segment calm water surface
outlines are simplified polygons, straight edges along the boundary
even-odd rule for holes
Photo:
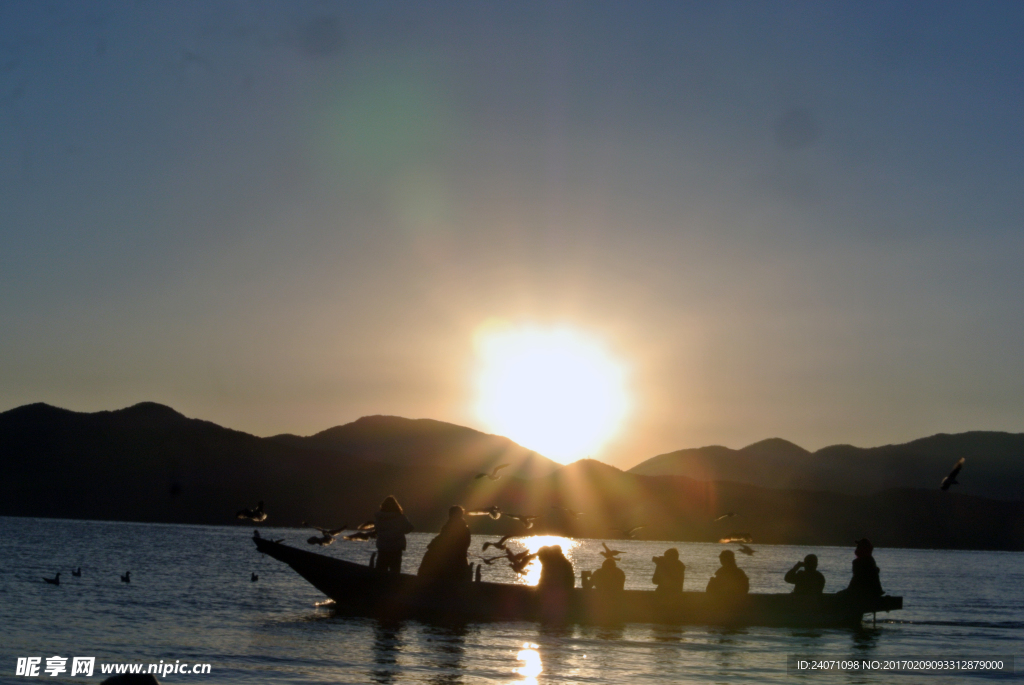
[[[614,628],[581,627],[549,628],[527,622],[438,626],[409,622],[387,625],[372,620],[335,617],[321,602],[325,598],[286,566],[255,551],[250,538],[252,526],[214,527],[9,518],[0,518],[0,683],[98,683],[103,677],[15,677],[17,656],[95,656],[98,662],[199,662],[213,665],[210,675],[167,675],[161,682],[228,683],[832,683],[947,683],[1015,678],[1021,676],[849,674],[786,675],[786,654],[842,658],[1016,656],[1018,674],[1024,667],[1024,553],[881,549],[875,551],[887,592],[903,596],[905,609],[861,630],[727,629],[689,626],[673,627],[640,624]],[[757,555],[739,558],[755,592],[788,592],[783,573],[809,551],[818,554],[829,592],[847,585],[852,548],[755,546]],[[718,565],[719,544],[616,541],[611,546],[622,551],[628,589],[651,589],[652,556],[677,546],[686,565],[686,590],[702,589]],[[572,540],[564,543],[577,571],[599,567],[600,541]],[[373,550],[369,544],[338,542],[323,553],[365,563]],[[264,528],[264,535],[304,547],[309,531]],[[414,571],[430,535],[412,534],[405,569]],[[506,582],[530,582],[497,565],[485,568],[485,579]],[[41,582],[61,570],[60,587]],[[118,579],[127,569],[133,573],[130,585]],[[71,577],[71,568],[83,567],[82,578]]]

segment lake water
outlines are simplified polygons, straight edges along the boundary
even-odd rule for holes
[[[843,659],[1016,657],[1018,674],[1024,669],[1024,553],[888,549],[875,550],[885,590],[904,597],[904,611],[879,616],[877,627],[858,630],[728,629],[693,626],[547,627],[531,623],[500,623],[447,627],[408,622],[385,626],[373,620],[335,617],[329,608],[316,605],[325,598],[284,564],[256,553],[250,538],[253,526],[218,527],[33,519],[0,517],[0,682],[99,683],[99,664],[121,662],[210,663],[210,674],[169,674],[160,678],[163,683],[803,683],[953,682],[1018,679],[1021,675],[895,675],[887,672],[787,674],[787,654]],[[754,557],[736,556],[750,578],[752,592],[789,592],[782,574],[807,553],[816,552],[830,592],[844,587],[849,579],[853,548],[756,546]],[[686,590],[701,590],[716,567],[722,545],[641,541],[608,541],[622,556],[628,589],[651,589],[652,557],[675,545],[686,565]],[[55,657],[96,656],[97,669],[91,678],[65,673],[28,678],[15,676],[18,657]],[[566,541],[567,553],[578,571],[600,566],[600,540]],[[365,563],[373,544],[338,541],[323,553]],[[263,534],[305,548],[309,530],[263,528]],[[415,570],[430,535],[412,534],[406,555],[405,570]],[[500,563],[485,568],[485,580],[528,582]],[[60,587],[41,581],[61,570]],[[82,566],[82,577],[71,577],[70,569]],[[485,538],[474,536],[473,553]],[[118,579],[130,569],[131,583]]]

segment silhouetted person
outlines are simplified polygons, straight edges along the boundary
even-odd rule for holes
[[[855,558],[852,564],[853,575],[848,587],[841,593],[864,597],[878,597],[885,593],[880,585],[879,570],[875,561],[872,556],[873,546],[867,538],[856,541]]]
[[[461,506],[455,505],[449,509],[449,518],[437,536],[429,543],[419,568],[418,574],[431,579],[447,581],[459,581],[468,580],[467,554],[471,541],[470,530],[464,518],[464,510]]]
[[[823,591],[825,580],[824,576],[817,570],[818,560],[815,554],[807,554],[803,561],[796,563],[784,576],[785,582],[794,584],[793,595],[820,595]]]
[[[594,589],[603,592],[618,592],[624,590],[625,580],[625,573],[617,566],[614,558],[606,558],[601,567],[592,574],[590,583]]]
[[[749,593],[749,581],[745,573],[736,566],[734,553],[730,550],[724,550],[719,555],[721,566],[709,581],[706,590],[709,593],[725,596],[730,595],[741,595]]]
[[[413,531],[414,527],[405,515],[402,508],[393,495],[384,499],[374,517],[376,536],[376,547],[378,551],[375,568],[382,571],[397,574],[401,572],[403,552],[406,548],[406,539],[405,534]]]
[[[677,548],[669,548],[662,557],[653,557],[652,560],[656,566],[652,581],[656,586],[656,591],[666,593],[681,593],[683,589],[685,572],[685,566],[679,559],[679,553]]]
[[[572,589],[575,585],[575,574],[572,564],[564,555],[560,545],[541,547],[536,556],[541,562],[542,568],[538,588],[542,590],[563,590]]]

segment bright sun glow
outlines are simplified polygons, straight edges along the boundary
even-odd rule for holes
[[[596,451],[618,431],[629,407],[625,368],[597,341],[571,329],[503,328],[491,326],[483,329],[477,334],[477,347],[480,364],[478,414],[492,430],[559,462],[567,463]]]

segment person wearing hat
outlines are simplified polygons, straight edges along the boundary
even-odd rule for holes
[[[884,594],[879,577],[880,573],[877,565],[872,555],[873,546],[869,540],[865,538],[856,541],[855,558],[852,564],[853,575],[847,588],[842,592],[862,596],[877,597]]]
[[[825,584],[825,577],[817,570],[818,560],[815,554],[807,554],[803,561],[797,562],[784,576],[785,582],[794,584],[793,595],[821,595]]]
[[[721,566],[709,581],[706,592],[723,596],[742,595],[749,593],[749,579],[743,571],[736,566],[734,553],[730,550],[724,550],[719,555]]]
[[[679,559],[679,553],[677,548],[671,548],[665,551],[664,556],[651,558],[656,566],[652,581],[656,586],[656,592],[667,593],[681,593],[683,589],[685,570],[685,566]]]

